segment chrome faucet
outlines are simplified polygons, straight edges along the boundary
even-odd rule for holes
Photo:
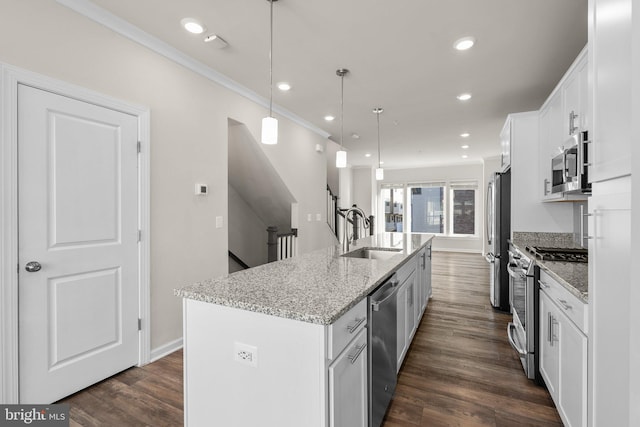
[[[363,210],[359,208],[354,205],[346,211],[345,216],[343,235],[343,252],[349,252],[349,245],[351,241],[351,237],[347,231],[349,221],[348,220],[349,214],[353,212],[353,217],[352,221],[353,223],[352,230],[356,223],[356,219],[355,215],[358,214],[363,218],[364,228],[366,229],[370,227],[369,220]]]

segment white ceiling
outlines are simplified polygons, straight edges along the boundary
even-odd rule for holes
[[[321,0],[280,0],[274,3],[274,82],[287,81],[294,87],[286,94],[274,88],[274,102],[329,133],[334,141],[340,141],[340,81],[335,69],[348,68],[351,72],[344,79],[344,144],[349,152],[349,163],[357,167],[377,163],[375,105],[385,108],[381,120],[382,159],[385,169],[471,162],[499,154],[498,135],[508,113],[538,109],[587,41],[587,0]],[[269,0],[95,0],[94,3],[211,67],[264,97],[269,97]],[[196,18],[205,24],[209,33],[217,33],[230,44],[225,49],[216,49],[202,41],[203,37],[186,33],[179,24],[184,17]],[[477,37],[476,46],[465,52],[453,50],[453,41],[468,34]],[[465,103],[457,101],[456,94],[471,91],[473,98]],[[464,143],[469,144],[468,159],[461,159]],[[338,118],[330,124],[322,118],[331,113]],[[458,135],[467,131],[472,135],[464,140]],[[352,132],[361,135],[359,140],[351,138]],[[363,156],[366,152],[374,154],[370,159]]]

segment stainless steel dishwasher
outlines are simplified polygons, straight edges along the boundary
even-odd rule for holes
[[[394,274],[372,294],[368,298],[368,311],[369,321],[368,325],[369,389],[369,427],[380,427],[388,406],[395,391],[397,380],[397,294],[399,282]]]

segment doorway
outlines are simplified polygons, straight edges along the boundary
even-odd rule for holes
[[[3,122],[10,131],[4,133],[2,143],[2,236],[3,246],[1,256],[3,268],[2,287],[4,315],[0,321],[2,336],[2,403],[50,403],[131,366],[145,364],[149,358],[148,223],[148,111],[80,88],[7,66],[3,66]],[[13,273],[5,272],[5,265],[13,265]]]

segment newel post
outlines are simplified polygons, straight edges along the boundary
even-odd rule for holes
[[[267,241],[268,251],[268,262],[272,262],[277,260],[277,242],[278,238],[277,236],[278,230],[278,226],[269,226],[267,229],[268,237]]]

